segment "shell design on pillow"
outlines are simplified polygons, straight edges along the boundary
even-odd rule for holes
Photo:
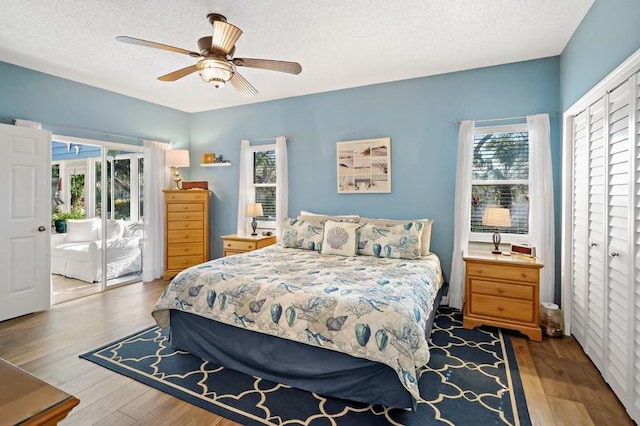
[[[334,249],[340,249],[348,240],[348,232],[343,228],[339,227],[335,227],[330,229],[327,233],[326,241],[329,246]]]

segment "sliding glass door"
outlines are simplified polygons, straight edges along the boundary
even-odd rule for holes
[[[66,143],[54,142],[52,153],[52,220],[57,219],[58,226],[52,226],[52,268],[53,302],[57,303],[103,290],[110,286],[136,282],[141,279],[143,234],[142,215],[142,173],[144,162],[142,152],[89,145],[84,143]]]

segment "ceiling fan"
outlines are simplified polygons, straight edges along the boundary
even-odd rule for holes
[[[236,26],[228,23],[225,16],[215,13],[210,13],[207,17],[213,28],[212,36],[204,36],[197,41],[199,53],[168,45],[127,36],[119,36],[115,38],[121,42],[160,49],[188,55],[194,58],[201,58],[196,64],[180,69],[159,77],[158,80],[169,82],[175,81],[192,73],[198,71],[202,80],[217,88],[225,87],[225,83],[229,83],[244,97],[250,97],[255,95],[259,92],[237,71],[237,67],[248,67],[297,74],[301,72],[302,68],[300,64],[296,62],[249,58],[235,58],[235,44],[243,32]]]

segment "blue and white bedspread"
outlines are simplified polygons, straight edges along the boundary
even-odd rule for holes
[[[425,327],[438,291],[443,282],[439,259],[434,254],[415,260],[392,259],[369,256],[346,257],[322,254],[317,252],[283,247],[278,244],[264,249],[214,260],[184,270],[172,280],[161,296],[152,313],[159,327],[169,327],[171,309],[176,309],[239,327],[341,352],[386,364],[395,370],[404,386],[417,399],[419,395],[417,384],[417,370],[430,360]]]

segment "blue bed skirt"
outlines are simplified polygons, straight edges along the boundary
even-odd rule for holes
[[[401,383],[395,371],[391,368],[383,364],[334,351],[255,332],[221,323],[202,317],[181,311],[171,310],[170,340],[173,345],[201,358],[237,371],[324,395],[371,404],[378,404],[390,407],[410,409],[415,407],[415,401]],[[438,293],[435,305],[429,318],[427,331],[430,335],[436,311],[447,288],[445,284]]]

